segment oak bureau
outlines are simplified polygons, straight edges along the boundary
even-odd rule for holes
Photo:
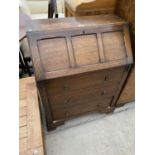
[[[66,18],[35,20],[27,23],[27,32],[35,73],[38,88],[45,110],[47,125],[49,130],[53,129],[59,125],[64,123],[65,120],[90,112],[103,112],[108,113],[113,111],[117,100],[120,94],[133,62],[130,39],[129,34],[128,23],[119,17],[114,15],[99,15],[95,16],[73,17]]]

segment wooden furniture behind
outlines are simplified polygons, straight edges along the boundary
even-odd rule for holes
[[[80,4],[79,5],[78,0],[77,1],[69,0],[65,0],[65,13],[66,17],[73,16],[81,16],[92,15],[107,14],[114,13],[115,11],[116,0],[89,0],[92,1],[88,3],[88,0],[86,0],[86,3],[85,0],[82,1],[84,2]]]
[[[130,29],[131,42],[133,54],[133,57],[135,57],[135,0],[118,0],[116,6],[116,14],[118,15],[127,21],[128,21]],[[131,70],[125,86],[119,99],[117,103],[117,106],[125,105],[123,104],[126,103],[130,102],[135,101],[135,67],[134,64]]]
[[[131,42],[133,54],[134,57],[135,49],[135,0],[114,0],[116,1],[110,0],[93,0],[95,1],[85,3],[84,0],[82,4],[78,5],[76,4],[79,4],[74,1],[70,0],[65,0],[65,10],[66,17],[75,16],[82,16],[100,14],[107,14],[112,13],[117,15],[128,21],[130,29]],[[135,67],[133,66],[130,72],[130,74],[127,80],[119,99],[117,103],[117,106],[121,106],[129,102],[135,101]],[[113,9],[108,9],[111,8]],[[103,12],[102,10],[103,8]]]
[[[128,26],[126,22],[120,18],[114,15],[101,15],[97,16],[93,16],[44,20],[37,20],[33,21],[28,24],[28,37],[30,45],[35,72],[38,87],[45,109],[47,121],[48,129],[51,129],[62,123],[66,120],[70,118],[90,112],[111,112],[114,110],[116,102],[126,79],[132,63],[133,63]]]
[[[19,81],[19,147],[20,155],[44,155],[43,141],[42,134],[42,129],[40,119],[39,107],[38,100],[37,90],[34,77],[30,77],[28,78],[24,78]]]

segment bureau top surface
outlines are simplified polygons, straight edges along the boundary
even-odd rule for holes
[[[54,19],[40,20],[31,21],[28,25],[28,37],[35,71],[36,79],[37,81],[55,78],[88,72],[92,71],[105,69],[130,64],[133,62],[132,57],[131,45],[130,41],[128,25],[125,21],[118,17],[114,15],[99,15],[97,16],[91,16]]]
[[[125,21],[119,17],[111,14],[112,15],[103,15],[91,16],[75,17],[71,17],[55,19],[43,19],[27,21],[27,31],[45,31],[49,30],[53,31],[65,29],[77,28],[77,27],[81,28],[82,27],[86,27],[103,25],[120,23],[124,23]]]

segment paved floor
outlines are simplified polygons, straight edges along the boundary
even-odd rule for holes
[[[67,121],[65,124],[59,127],[54,131],[45,133],[45,142],[47,153],[47,155],[134,155],[134,103],[130,103],[122,107],[116,109],[114,113],[109,115],[101,114],[93,114],[85,116],[75,119]]]

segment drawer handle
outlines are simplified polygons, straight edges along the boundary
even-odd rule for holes
[[[109,80],[109,76],[105,76],[104,80],[107,81]]]
[[[69,85],[65,84],[63,87],[64,90],[69,90]]]
[[[98,109],[100,106],[100,104],[97,104]]]
[[[102,91],[101,93],[101,97],[102,96],[106,94],[106,91]]]
[[[66,115],[66,117],[69,116],[69,112],[67,110]]]
[[[68,98],[66,101],[65,99],[65,104],[68,104],[69,102]]]

